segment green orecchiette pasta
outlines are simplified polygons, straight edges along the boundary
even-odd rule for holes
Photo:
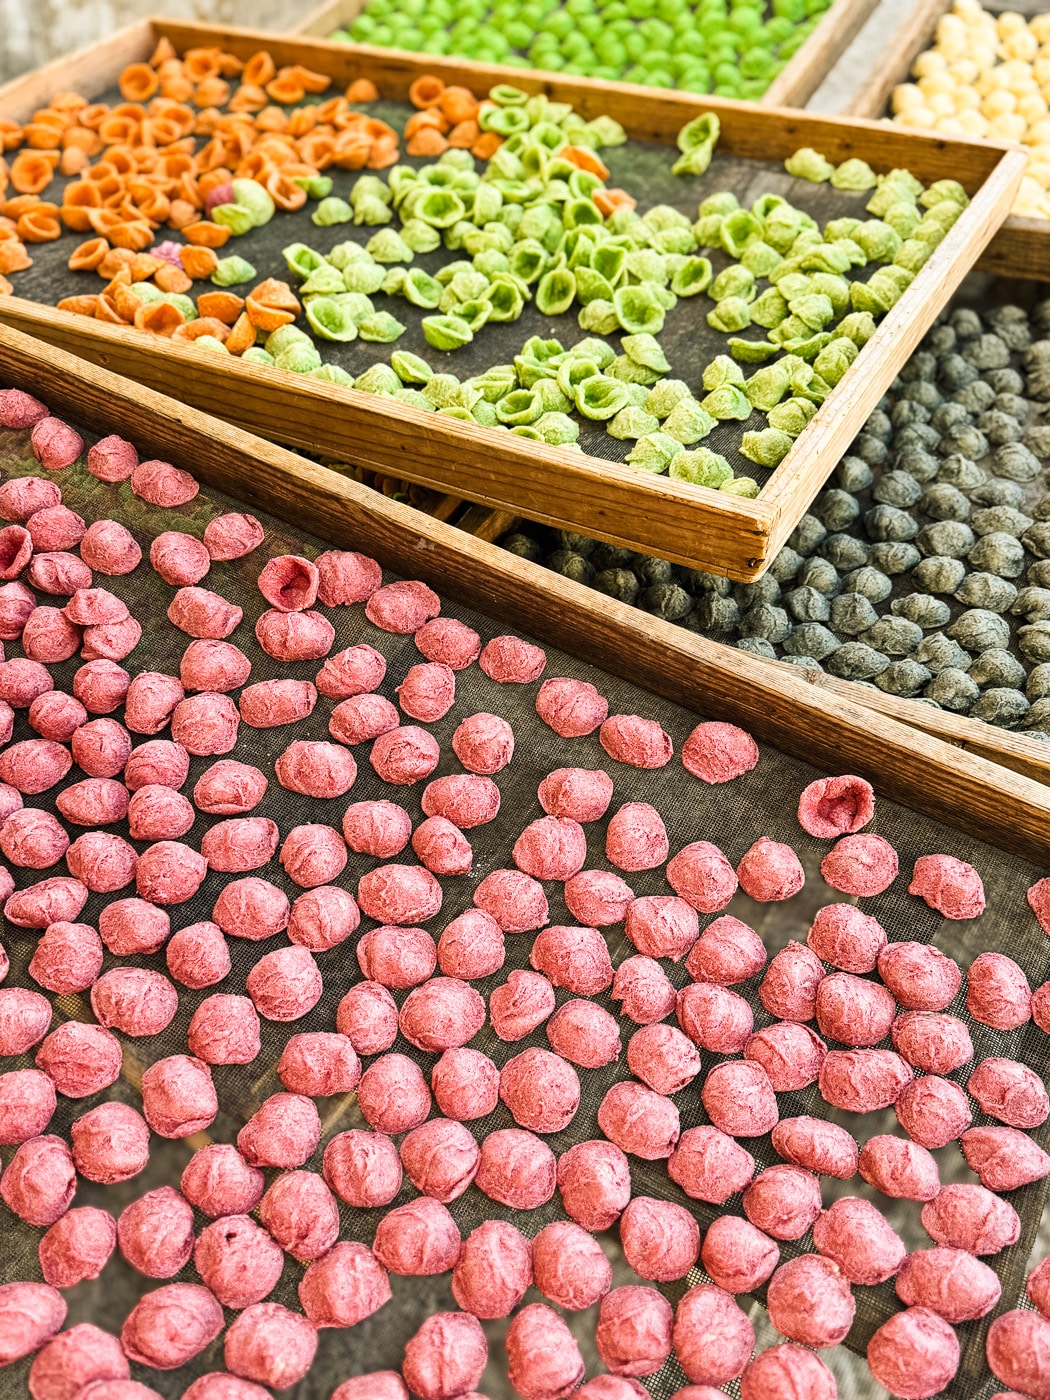
[[[700,440],[713,430],[716,420],[703,406],[693,398],[681,400],[662,423],[661,430],[664,434],[673,438],[683,445],[690,445]]]
[[[707,316],[707,323],[714,329],[728,334],[744,329],[750,324],[750,314],[748,304],[742,297],[731,296],[719,301]]]
[[[877,182],[877,178],[869,165],[859,158],[851,158],[836,167],[830,177],[830,182],[833,187],[841,190],[860,191],[874,188]]]
[[[255,279],[257,275],[255,267],[242,257],[235,255],[231,255],[219,260],[209,280],[215,285],[223,287],[239,285]]]
[[[354,218],[354,211],[348,203],[340,197],[328,196],[319,203],[311,215],[311,220],[317,227],[325,227],[352,222]]]
[[[835,166],[813,148],[803,147],[793,153],[784,163],[787,173],[795,178],[802,179],[815,183],[822,183],[829,180],[835,171]]]
[[[673,275],[671,281],[671,289],[677,296],[688,297],[696,295],[706,290],[712,281],[713,272],[711,262],[705,257],[689,257]]]
[[[365,341],[379,343],[391,343],[403,335],[406,327],[391,314],[384,311],[378,311],[359,322],[357,327],[360,338]]]
[[[602,374],[585,379],[576,385],[574,394],[577,410],[585,417],[604,422],[614,417],[628,402],[627,386]]]
[[[669,474],[672,478],[720,490],[724,483],[733,480],[732,467],[724,457],[710,449],[701,447],[691,451],[679,451],[670,462]]]
[[[645,409],[661,420],[669,416],[679,402],[692,397],[691,392],[685,381],[674,379],[663,379],[651,388],[646,398]]]
[[[628,405],[623,408],[607,423],[606,430],[611,436],[621,440],[636,439],[660,429],[660,423],[656,416],[648,413],[642,407]]]
[[[617,321],[623,330],[631,334],[649,333],[657,335],[664,326],[665,310],[651,287],[644,285],[619,286],[614,293],[613,305]],[[593,301],[586,310],[601,303]],[[599,330],[597,326],[584,328]],[[580,324],[584,325],[582,318]]]
[[[776,467],[792,448],[792,437],[772,427],[755,432],[745,432],[742,437],[740,448],[741,454],[759,465],[770,467]]]
[[[421,324],[427,342],[435,348],[442,350],[455,350],[473,341],[473,333],[468,323],[456,315],[438,315],[423,318]]]
[[[656,430],[639,438],[626,456],[626,462],[638,468],[658,475],[668,470],[669,463],[682,451],[682,445],[676,439]]]
[[[306,318],[315,334],[326,340],[345,342],[356,340],[358,333],[358,326],[350,308],[331,297],[317,297],[310,300],[305,307]]]
[[[408,351],[395,351],[391,357],[391,366],[401,382],[405,384],[425,384],[432,378],[434,373],[430,366],[420,357]]]
[[[725,355],[717,355],[705,368],[702,375],[702,384],[705,389],[710,391],[727,384],[743,386],[745,379],[744,373],[733,359]]]
[[[751,406],[767,413],[780,403],[789,390],[791,379],[789,367],[784,361],[777,361],[760,369],[743,385],[743,390]]]
[[[725,383],[709,392],[701,402],[701,406],[712,418],[722,421],[732,420],[745,421],[752,413],[752,405],[743,389],[738,385],[731,383]]]

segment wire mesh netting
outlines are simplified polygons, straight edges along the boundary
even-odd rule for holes
[[[716,842],[734,864],[760,835],[791,843],[809,875],[804,890],[784,904],[758,904],[739,892],[727,909],[758,930],[770,956],[793,938],[802,939],[818,907],[843,898],[820,881],[819,863],[828,846],[804,834],[796,820],[797,796],[818,770],[764,745],[758,768],[726,787],[708,787],[686,773],[677,757],[662,770],[640,770],[611,762],[595,736],[563,741],[538,719],[534,705],[538,685],[498,685],[475,665],[457,675],[456,705],[431,728],[443,751],[435,776],[459,770],[448,743],[462,718],[481,711],[504,715],[515,731],[513,762],[495,777],[503,800],[497,819],[469,833],[475,862],[470,876],[442,879],[443,907],[429,927],[434,934],[470,905],[476,884],[492,870],[509,867],[513,842],[529,821],[543,815],[535,793],[541,779],[558,766],[608,769],[616,786],[609,814],[626,801],[646,800],[664,817],[672,852],[697,839]],[[966,966],[986,948],[1007,953],[1021,964],[1034,987],[1049,975],[1050,949],[1024,897],[1039,872],[1027,863],[880,798],[872,828],[897,847],[902,874],[884,894],[863,903],[893,938],[931,942]],[[206,1140],[229,1142],[266,1097],[282,1088],[275,1069],[282,1047],[294,1032],[334,1029],[339,998],[361,977],[353,946],[372,924],[364,919],[358,936],[319,957],[325,992],[311,1013],[289,1026],[263,1020],[261,1053],[251,1065],[214,1067],[220,1110],[206,1137],[174,1142],[152,1137],[149,1168],[131,1181],[110,1188],[79,1181],[76,1202],[117,1212],[148,1189],[177,1181],[194,1148]],[[405,1342],[431,1312],[455,1306],[447,1276],[392,1279],[393,1300],[351,1331],[323,1330],[314,1367],[288,1394],[298,1400],[326,1400],[335,1384],[351,1375],[400,1366]],[[358,749],[359,775],[347,799],[309,799],[284,790],[273,777],[274,762],[291,739],[326,739],[331,702],[322,697],[311,716],[291,729],[241,729],[232,757],[259,767],[272,781],[255,814],[273,818],[283,835],[305,820],[339,826],[347,802],[382,798],[400,803],[419,822],[421,786],[392,788],[381,781]],[[311,680],[319,663],[276,664],[257,644],[253,627],[266,605],[254,584],[265,559],[288,551],[314,557],[324,543],[265,517],[265,543],[241,562],[213,564],[203,584],[244,608],[244,619],[230,639],[252,660],[252,683],[282,674]],[[268,948],[231,938],[232,971],[221,985],[198,992],[179,987],[179,1012],[162,1035],[124,1042],[124,1073],[112,1088],[88,1100],[61,1099],[49,1131],[67,1135],[72,1121],[104,1098],[140,1104],[136,1084],[148,1063],[186,1050],[187,1025],[199,1002],[215,991],[243,993],[249,969]],[[59,476],[65,503],[89,520],[115,517],[133,531],[144,549],[161,530],[180,529],[196,535],[232,502],[208,489],[174,512],[148,507],[130,491],[98,482],[79,463]],[[143,625],[143,639],[124,666],[174,673],[188,639],[165,620],[173,591],[144,563],[129,576],[97,579],[121,597]],[[916,857],[945,851],[973,863],[983,876],[989,908],[976,922],[948,922],[906,891]],[[679,751],[697,716],[550,649],[545,674],[591,680],[608,699],[611,713],[641,714],[659,720]],[[115,1332],[137,1299],[153,1286],[115,1253],[99,1279],[68,1291],[69,1324],[89,1320]],[[419,656],[412,639],[378,630],[358,607],[328,610],[337,635],[333,650],[366,641],[389,662],[381,692],[396,700],[394,688]],[[989,1260],[1003,1282],[1002,1308],[1017,1306],[1047,1192],[1043,1182],[1011,1194],[1024,1225],[1019,1243]],[[557,1155],[579,1141],[598,1137],[597,1108],[610,1085],[628,1076],[623,1054],[615,1064],[581,1072],[581,1105],[569,1127],[547,1139]],[[463,1236],[490,1217],[510,1219],[530,1238],[562,1213],[559,1194],[535,1212],[508,1211],[472,1186],[449,1207]],[[1046,1037],[1031,1024],[1011,1034],[992,1031],[967,1017],[963,992],[950,1009],[968,1021],[978,1060],[988,1053],[1018,1058],[1042,1072],[1046,1062]],[[864,1141],[875,1133],[899,1131],[892,1112],[855,1117],[829,1109],[815,1088],[778,1096],[781,1118],[806,1113],[835,1119]],[[959,1327],[963,1358],[950,1400],[984,1400],[996,1388],[984,1366],[984,1322]],[[838,1194],[873,1198],[913,1249],[927,1244],[916,1203],[887,1200],[857,1179],[847,1183],[822,1179],[825,1206]],[[5,1211],[2,1281],[41,1278],[36,1251],[41,1232]],[[676,1201],[691,1210],[703,1229],[721,1210],[687,1199],[660,1163],[631,1158],[632,1193]],[[871,1332],[899,1306],[891,1284],[855,1290],[858,1314],[847,1345],[862,1353]],[[165,1374],[134,1366],[136,1377],[175,1400],[196,1376],[223,1367],[221,1338],[181,1370]],[[322,1142],[306,1167],[318,1171],[324,1146],[339,1131],[366,1126],[353,1094],[319,1102]],[[510,1400],[501,1322],[485,1323],[491,1355],[480,1389],[494,1400]],[[8,924],[3,938],[12,962],[7,986],[34,986],[27,969],[38,935]],[[194,899],[171,910],[173,929],[206,919],[227,876],[211,870]],[[5,478],[38,471],[25,433],[0,432],[0,467]],[[523,1041],[505,1044],[486,1026],[471,1043],[501,1066],[529,1045],[548,1045],[542,1026]],[[704,1052],[701,1077],[674,1097],[683,1129],[707,1122],[698,1091],[704,1073],[721,1058]],[[504,969],[474,985],[487,997],[512,968],[528,968],[532,934],[509,935]],[[341,1206],[341,1237],[371,1243],[382,1212],[356,1210]],[[597,1309],[569,1317],[591,1375],[601,1369],[594,1342]],[[674,1359],[643,1383],[655,1400],[666,1400],[686,1381]],[[288,1258],[272,1298],[295,1309],[303,1266]],[[943,1181],[973,1180],[956,1143],[936,1153]],[[604,818],[587,826],[588,868],[607,869]],[[55,1019],[93,1020],[87,995],[53,999]],[[613,1231],[600,1238],[614,1265],[614,1283],[635,1282]],[[627,877],[637,895],[669,892],[662,868]],[[489,639],[504,632],[498,621],[460,607],[446,608]],[[515,1124],[503,1105],[471,1127],[478,1137]],[[337,883],[351,890],[375,861],[353,854]],[[573,923],[558,884],[547,883],[551,923]],[[634,952],[621,926],[605,931],[615,966]],[[28,1360],[0,1379],[0,1394],[23,1394]],[[299,891],[275,859],[259,873],[295,898]],[[746,1142],[761,1167],[779,1160],[767,1137]],[[705,1276],[699,1267],[663,1290],[672,1302]],[[739,988],[754,1008],[757,1027],[770,1022],[757,997],[757,978]],[[435,1061],[400,1037],[393,1046],[429,1071]],[[77,659],[52,668],[57,688],[70,690]],[[92,895],[80,919],[95,926],[108,897]],[[184,840],[196,847],[212,820],[200,814]],[[813,1248],[809,1235],[781,1247],[782,1260]],[[849,1359],[838,1349],[824,1354],[845,1378]],[[194,757],[186,791],[213,761]],[[683,966],[663,963],[678,988],[689,982]],[[4,1062],[4,1070],[31,1066],[33,1052]],[[54,789],[29,802],[56,812]],[[135,961],[164,973],[161,952]],[[32,884],[41,872],[16,870],[19,888]],[[21,710],[13,738],[33,737]],[[616,1016],[620,1006],[604,994],[594,999]],[[417,1195],[407,1181],[394,1206]],[[192,1261],[177,1278],[196,1282]],[[1032,1135],[1046,1147],[1050,1134],[1045,1126]],[[620,1021],[624,1045],[636,1026]],[[723,1209],[741,1213],[739,1195]],[[952,1077],[965,1084],[968,1066]]]
[[[833,218],[864,218],[870,192],[851,192],[788,177],[781,163],[716,154],[706,175],[683,177],[670,173],[678,150],[663,144],[631,140],[624,145],[600,151],[610,170],[609,187],[622,187],[637,199],[640,214],[657,205],[668,205],[694,220],[700,203],[716,193],[731,192],[746,209],[765,194],[780,195],[823,226]],[[406,350],[421,356],[436,370],[469,379],[498,364],[510,364],[530,337],[557,338],[567,348],[589,335],[577,323],[578,302],[560,317],[543,316],[530,299],[518,321],[484,324],[470,344],[455,351],[438,351],[427,343],[420,322],[433,313],[411,305],[402,297],[377,293],[371,298],[377,310],[392,313],[407,328],[396,344],[342,343],[314,338],[323,359],[358,377],[374,364],[388,363],[392,350]],[[296,212],[279,211],[269,223],[227,243],[221,253],[247,257],[260,279],[273,276],[295,285],[281,250],[299,242],[324,255],[349,238],[363,245],[376,230],[351,224],[317,227],[311,220],[317,204],[311,202]],[[714,304],[708,294],[679,299],[658,336],[673,377],[684,380],[698,399],[706,394],[700,379],[715,356],[727,353],[729,336],[706,324]],[[51,306],[65,298],[98,292],[104,284],[94,272],[69,271],[68,256],[84,235],[65,232],[56,242],[33,245],[33,267],[14,276],[15,294]],[[743,434],[767,427],[765,415],[754,409],[746,421],[719,421],[701,444],[726,457],[737,476],[750,476],[762,486],[772,473],[739,453]],[[611,436],[600,423],[572,413],[580,428],[579,445],[585,454],[621,464],[634,443]],[[401,132],[413,109],[406,104],[381,100],[366,109]],[[415,257],[412,265],[435,275],[442,266],[467,255],[442,249]],[[334,196],[348,197],[358,173],[330,168]],[[716,274],[734,261],[722,250],[704,249]],[[879,264],[848,271],[850,281],[866,281]],[[59,176],[46,191],[57,204],[67,181]],[[740,333],[743,339],[762,340],[766,332],[753,325]],[[403,163],[420,169],[427,161],[403,155]],[[231,289],[245,296],[257,278]],[[102,102],[120,102],[116,89],[103,94]],[[619,336],[604,338],[619,352]],[[211,287],[197,282],[193,296]],[[304,316],[296,324],[309,332]]]

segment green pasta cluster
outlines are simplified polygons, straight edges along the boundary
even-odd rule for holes
[[[704,197],[694,218],[665,203],[639,213],[626,192],[610,190],[575,147],[619,145],[627,138],[618,123],[602,116],[586,123],[569,106],[502,84],[491,93],[508,136],[487,165],[454,148],[426,166],[395,165],[386,176],[361,174],[344,199],[317,187],[312,222],[320,228],[349,224],[366,231],[321,251],[299,241],[282,250],[309,326],[283,325],[243,357],[553,445],[578,448],[581,418],[602,425],[608,436],[630,444],[625,461],[636,468],[744,496],[757,495],[758,485],[702,442],[723,422],[740,423],[739,452],[758,466],[776,467],[967,204],[964,188],[950,179],[925,187],[905,169],[878,176],[859,158],[836,165],[811,148],[798,151],[785,163],[789,176],[870,194],[863,217],[839,217],[822,226],[780,194],[762,194],[747,208],[728,190]],[[435,371],[417,355],[400,351],[356,377],[321,358],[323,342],[394,344],[404,335],[410,309],[417,309],[424,339],[438,352],[454,352],[472,343],[488,323],[515,322],[531,302],[544,318],[573,314],[585,338],[568,348],[558,339],[530,336],[514,359],[468,379]],[[691,382],[675,376],[657,338],[680,299],[704,296],[707,324],[726,338],[722,352]],[[680,131],[674,173],[695,178],[708,170],[719,135],[718,117],[704,112]],[[255,181],[236,181],[228,209],[260,223],[270,216]],[[212,281],[231,286],[255,274],[249,263],[235,255],[219,262]],[[453,256],[431,273],[415,259],[440,250]],[[195,343],[202,349],[222,350],[205,335]],[[850,275],[874,263],[866,281]],[[602,337],[620,335],[620,353]]]
[[[832,0],[775,0],[767,7],[763,0],[563,0],[372,0],[353,22],[330,36],[334,39],[557,71],[607,80],[623,80],[651,86],[757,100],[813,30]]]

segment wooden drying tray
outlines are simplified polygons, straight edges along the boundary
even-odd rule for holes
[[[817,26],[772,82],[760,100],[761,105],[804,107],[878,5],[878,0],[833,0]],[[327,39],[337,28],[348,27],[367,7],[368,0],[326,0],[293,27],[289,32]]]
[[[845,110],[852,117],[879,118],[887,115],[891,95],[896,86],[909,80],[913,63],[933,42],[938,22],[952,7],[951,0],[915,0],[903,23],[893,34],[884,51],[872,65],[866,80]],[[1050,281],[1050,220],[1009,215],[976,264],[980,270],[995,275]],[[1030,16],[1045,10],[1043,0],[1029,0],[1025,3],[997,5],[993,12],[1009,9]]]
[[[15,331],[0,326],[0,385],[18,387],[42,397],[54,412],[99,433],[120,432],[140,449],[192,470],[203,483],[343,547],[365,551],[399,574],[423,579],[446,596],[701,714],[741,724],[764,742],[834,772],[857,772],[890,798],[1035,861],[1050,863],[1050,788],[862,706],[844,694],[810,685],[802,674],[703,639],[576,584],[283,449]]]
[[[1025,163],[1019,149],[917,135],[878,124],[552,75],[253,31],[153,19],[0,88],[0,116],[24,120],[57,90],[73,88],[92,98],[108,90],[127,62],[147,57],[163,36],[181,53],[198,46],[219,46],[245,59],[265,47],[279,66],[301,63],[332,76],[337,89],[368,74],[386,97],[403,100],[417,75],[428,71],[482,94],[503,80],[572,104],[587,118],[609,112],[636,138],[671,144],[684,123],[705,110],[719,114],[723,153],[764,162],[781,162],[801,146],[814,146],[836,163],[856,155],[880,170],[905,165],[924,181],[960,177],[972,201],[753,501],[478,426],[274,369],[203,355],[193,347],[14,297],[0,298],[0,320],[286,445],[332,456],[501,509],[525,512],[543,522],[742,580],[759,578],[796,525],[892,380],[992,236],[1010,206]]]

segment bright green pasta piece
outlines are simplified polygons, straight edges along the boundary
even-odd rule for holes
[[[792,398],[775,406],[768,412],[768,422],[770,427],[786,433],[793,439],[799,436],[817,410],[816,405],[810,400],[802,398]]]
[[[655,250],[667,257],[674,256],[686,256],[697,250],[698,242],[690,227],[684,229],[676,228],[659,231],[653,235],[652,245]]]
[[[550,316],[562,314],[570,308],[576,294],[576,277],[568,268],[557,268],[545,273],[538,284],[536,292],[536,307],[541,315]]]
[[[295,324],[289,323],[278,328],[267,336],[265,343],[265,348],[272,357],[279,354],[289,345],[296,342],[310,342],[310,336]]]
[[[810,331],[819,331],[835,316],[835,310],[829,297],[819,292],[811,292],[803,296],[792,300],[789,304],[791,315],[801,320]]]
[[[835,338],[820,351],[813,363],[816,373],[831,386],[837,385],[855,359],[858,352],[858,346],[846,336],[837,333]]]
[[[455,350],[473,341],[473,333],[468,323],[458,316],[451,314],[423,317],[421,324],[427,343],[440,350]]]
[[[624,128],[618,121],[607,115],[601,114],[587,122],[587,128],[596,142],[599,148],[619,146],[625,144],[628,138]]]
[[[293,177],[294,183],[300,186],[306,193],[309,199],[318,200],[330,194],[334,184],[330,176],[318,174],[313,175]]]
[[[810,361],[814,360],[821,350],[830,343],[833,337],[831,332],[821,331],[798,337],[785,341],[783,348],[805,360]]]
[[[477,422],[471,411],[458,405],[448,406],[437,410],[439,415],[455,419],[455,420],[465,422]]]
[[[759,340],[755,341],[737,337],[730,337],[727,343],[730,353],[735,360],[747,364],[762,364],[778,353],[779,347],[768,340]]]
[[[917,273],[929,258],[933,250],[930,245],[915,237],[903,241],[893,260],[896,266]]]
[[[755,298],[755,277],[749,270],[738,264],[730,264],[718,274],[711,285],[710,296],[717,302],[729,298],[739,298],[749,303]]]
[[[845,337],[854,342],[858,347],[862,347],[875,333],[876,327],[873,316],[868,311],[859,311],[847,315],[836,327],[836,338]]]
[[[643,284],[622,286],[615,290],[613,301],[616,317],[621,327],[630,334],[650,333],[657,334],[664,328],[665,310],[655,295],[652,287]],[[591,302],[590,306],[598,306],[601,302]],[[585,328],[598,330],[597,325]],[[580,326],[584,324],[581,316]]]
[[[712,281],[712,266],[709,260],[703,257],[690,257],[674,274],[671,281],[671,289],[677,296],[688,297],[696,295],[706,290]]]
[[[726,494],[751,499],[757,498],[760,492],[759,484],[752,477],[740,476],[724,483],[718,489]]]
[[[378,311],[359,322],[357,327],[360,338],[365,341],[379,343],[392,343],[404,334],[406,327],[392,315],[385,311]]]
[[[705,368],[702,374],[702,383],[704,388],[709,391],[716,389],[728,384],[742,386],[745,382],[745,376],[739,366],[730,357],[720,354],[713,359]]]
[[[677,304],[677,298],[670,288],[656,284],[650,283],[648,288],[657,304],[666,312],[674,309]]]
[[[532,390],[539,395],[543,412],[570,412],[574,405],[574,394],[564,394],[556,379],[542,379],[536,382]]]
[[[276,206],[273,199],[265,187],[253,179],[243,178],[235,178],[232,183],[233,203],[239,207],[248,211],[254,228],[263,226],[273,218]]]
[[[670,365],[659,343],[653,335],[645,333],[624,336],[621,343],[623,352],[636,363],[659,373],[667,373],[670,369]]]
[[[667,418],[679,402],[692,397],[691,391],[685,381],[677,379],[662,379],[652,387],[646,397],[645,408],[659,420]]]
[[[660,377],[660,371],[649,368],[626,355],[616,357],[606,372],[610,377],[616,378],[627,384],[650,386],[656,383]]]
[[[859,224],[852,237],[864,252],[869,261],[889,261],[899,249],[901,242],[900,236],[887,224],[878,219],[869,219]]]
[[[790,388],[790,368],[782,361],[777,361],[758,370],[743,386],[743,391],[752,406],[767,413],[780,403]]]
[[[357,322],[350,308],[331,297],[315,297],[308,302],[305,309],[306,318],[314,332],[323,339],[341,342],[347,342],[355,340],[358,334]]]
[[[576,386],[584,380],[601,374],[601,368],[596,362],[586,358],[574,356],[565,360],[557,369],[556,383],[562,392],[574,400]]]
[[[433,376],[434,372],[425,360],[411,352],[405,351],[395,351],[391,356],[391,366],[403,384],[426,384]]]
[[[540,433],[534,425],[515,425],[508,430],[511,434],[534,441],[543,441]]]
[[[327,383],[335,384],[341,387],[353,387],[353,377],[344,369],[340,366],[332,363],[325,363],[318,368],[309,372],[309,377]]]
[[[853,238],[857,229],[861,227],[862,220],[851,216],[845,216],[829,221],[825,226],[823,232],[824,241],[833,242],[846,238]]]
[[[305,374],[320,368],[322,364],[320,353],[311,341],[292,343],[275,357],[276,368],[287,370],[294,373]]]
[[[466,208],[461,198],[454,190],[448,189],[433,188],[421,190],[419,196],[411,200],[410,217],[420,221],[434,228],[445,229],[466,217]]]
[[[686,446],[693,444],[709,434],[717,424],[714,416],[692,397],[679,401],[661,425],[662,432]]]
[[[403,242],[413,253],[422,254],[434,251],[441,246],[441,235],[438,230],[418,219],[409,219],[403,225],[400,232]]]
[[[498,418],[496,412],[495,405],[482,398],[475,405],[470,411],[475,422],[482,426],[487,426],[491,427],[498,426]]]
[[[400,391],[402,387],[397,376],[388,364],[376,363],[363,372],[355,381],[354,388],[363,392],[385,395],[392,395]]]
[[[583,306],[578,314],[578,325],[585,331],[601,335],[611,334],[621,327],[620,317],[614,303],[598,299]],[[662,308],[658,308],[662,316]]]
[[[571,358],[581,358],[589,360],[596,364],[600,370],[607,368],[616,357],[616,352],[608,342],[594,337],[585,337],[565,352]]]
[[[691,228],[700,248],[713,248],[720,247],[722,243],[722,231],[726,216],[719,214],[709,214],[700,216]]]
[[[222,287],[239,285],[255,279],[257,275],[255,267],[245,259],[237,255],[232,255],[219,259],[210,279],[213,284]]]
[[[782,254],[769,243],[760,237],[747,245],[741,255],[741,265],[756,278],[765,277],[779,265],[782,260]]]
[[[575,442],[580,435],[580,425],[570,418],[567,413],[544,413],[536,421],[535,427],[543,441],[548,442],[554,447],[563,447],[570,442]]]
[[[323,261],[308,277],[299,290],[304,297],[315,295],[325,295],[329,296],[346,290],[343,274],[329,263]]]
[[[324,256],[302,243],[293,243],[282,249],[282,255],[290,272],[300,279],[306,279],[316,270],[327,262]]]
[[[517,376],[513,366],[496,366],[471,382],[480,390],[485,401],[495,403],[518,386]]]
[[[660,431],[655,431],[639,438],[625,457],[628,464],[657,475],[666,472],[671,461],[682,451],[682,445],[675,439]]]
[[[477,333],[489,320],[492,310],[492,303],[480,298],[476,298],[458,304],[450,314],[464,321],[473,333]]]
[[[803,227],[806,216],[800,211],[787,204],[774,208],[763,222],[761,240],[781,255],[785,255],[793,245]]]
[[[254,363],[273,367],[275,361],[274,357],[261,346],[252,346],[243,352],[240,358],[243,362]]]
[[[627,274],[642,283],[667,286],[670,280],[665,257],[654,250],[646,248],[633,251],[627,254],[625,264]]]
[[[752,411],[752,405],[743,388],[733,382],[726,382],[708,393],[701,402],[702,408],[714,419],[721,421],[746,421]]]
[[[814,272],[808,275],[809,287],[812,292],[819,292],[829,298],[836,316],[844,315],[849,309],[849,280],[838,274],[822,272]]]
[[[850,240],[840,240],[835,243],[819,243],[806,250],[801,256],[801,268],[806,271],[819,271],[845,274],[851,266],[851,258],[847,246]]]
[[[837,166],[830,177],[830,183],[834,188],[849,191],[862,191],[874,188],[878,182],[874,172],[866,162],[858,158],[851,158]]]
[[[770,467],[776,467],[790,451],[793,439],[786,433],[774,428],[767,428],[759,431],[744,432],[739,449],[742,455],[759,465]]]
[[[721,455],[708,448],[701,447],[690,451],[679,451],[672,459],[669,469],[669,474],[672,478],[716,489],[720,489],[724,483],[733,479],[733,472],[729,462]]]
[[[614,417],[628,402],[628,394],[626,386],[615,379],[601,375],[586,378],[575,386],[574,398],[577,410],[584,416],[592,420],[605,421]]]
[[[918,198],[918,202],[927,208],[931,208],[941,201],[947,200],[953,202],[961,209],[966,207],[969,202],[969,198],[961,184],[957,181],[950,179],[941,179],[930,185]]]
[[[750,321],[768,330],[780,324],[788,316],[788,303],[783,293],[776,286],[770,286],[750,305]]]
[[[585,266],[575,268],[576,290],[577,298],[582,306],[586,306],[589,302],[597,300],[611,300],[613,293],[613,287],[606,278],[592,268]]]
[[[393,218],[393,213],[386,203],[381,200],[373,198],[367,198],[354,202],[354,225],[361,226],[375,227],[390,223]]]
[[[232,202],[218,205],[213,207],[210,214],[211,221],[230,230],[231,235],[236,237],[243,236],[254,226],[253,217],[251,211],[245,207]]]
[[[414,254],[395,229],[385,227],[372,236],[364,248],[376,262],[384,264],[411,263],[414,259]]]
[[[320,228],[353,222],[354,212],[350,205],[340,197],[329,196],[319,202],[311,217],[311,221]]]
[[[533,423],[539,419],[544,411],[540,395],[534,390],[519,389],[507,395],[496,403],[495,408],[498,420],[508,426]]]
[[[327,261],[340,270],[345,272],[347,267],[356,263],[362,263],[368,265],[374,265],[374,260],[365,247],[351,240],[346,240],[335,245],[325,256]]]
[[[411,268],[405,272],[400,292],[408,302],[414,306],[435,310],[442,298],[442,288],[440,283],[421,268]]]
[[[356,261],[347,265],[341,274],[343,286],[346,291],[370,296],[381,290],[387,290],[387,282],[390,275],[379,263]],[[399,267],[398,271],[404,272]]]
[[[482,294],[482,299],[488,302],[492,308],[488,318],[494,322],[509,322],[519,318],[524,307],[525,298],[521,287],[510,275],[497,275]]]
[[[426,399],[435,407],[439,408],[459,405],[458,395],[461,387],[460,382],[456,375],[445,373],[438,373],[432,375],[421,391]]]
[[[509,255],[509,268],[513,275],[529,285],[540,278],[545,270],[549,260],[548,254],[542,244],[537,239],[527,238],[516,242]]]
[[[194,348],[201,351],[216,352],[229,355],[229,351],[223,341],[214,336],[208,334],[197,337],[193,344]],[[293,369],[293,365],[284,365],[278,364],[277,367],[282,368]]]
[[[739,331],[750,325],[750,313],[748,303],[742,297],[732,296],[719,301],[706,317],[708,325],[716,330],[729,334]]]
[[[723,220],[721,228],[721,243],[724,250],[733,258],[740,258],[749,244],[761,238],[762,234],[762,226],[752,213],[746,210],[740,209],[726,216]]]
[[[784,163],[786,172],[795,178],[802,179],[815,183],[821,183],[830,180],[835,171],[835,166],[813,148],[804,147],[795,151]]]
[[[740,209],[739,201],[736,195],[729,191],[718,191],[704,199],[698,206],[698,217],[716,215],[724,217]]]
[[[720,133],[720,121],[715,113],[703,113],[684,126],[678,133],[677,144],[681,154],[672,167],[672,173],[676,175],[703,175],[709,167]]]
[[[148,304],[163,300],[165,295],[161,290],[152,283],[142,282],[131,283],[128,289],[141,303]]]
[[[621,440],[637,439],[658,430],[660,426],[660,420],[654,415],[647,413],[643,408],[628,404],[616,414],[605,428],[609,435]]]

